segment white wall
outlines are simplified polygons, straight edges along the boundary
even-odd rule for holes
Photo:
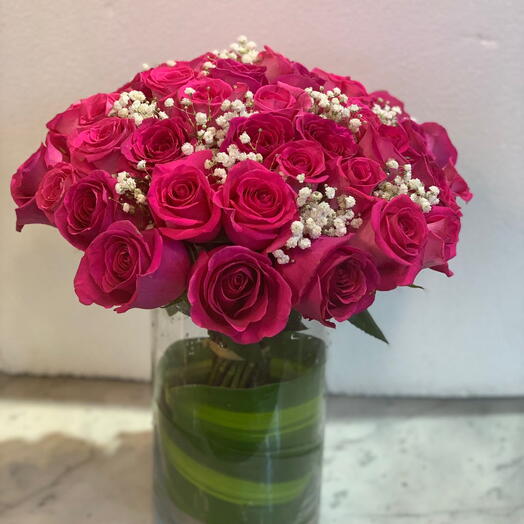
[[[37,146],[47,120],[75,99],[120,85],[146,62],[153,63],[172,58],[187,58],[228,43],[243,32],[260,44],[266,43],[305,64],[352,75],[372,89],[385,87],[406,101],[409,111],[421,120],[437,120],[446,125],[460,152],[459,166],[477,196],[465,210],[462,238],[453,280],[437,274],[425,274],[420,281],[428,291],[402,290],[380,295],[372,310],[393,343],[387,348],[347,326],[330,335],[337,343],[330,366],[330,384],[335,391],[423,394],[524,394],[523,286],[523,244],[522,135],[524,78],[521,63],[523,46],[524,2],[517,0],[395,0],[253,1],[249,2],[205,0],[198,2],[95,0],[87,2],[60,0],[0,0],[1,117],[0,122],[0,156],[2,179],[0,205],[0,368],[12,371],[92,373],[138,377],[148,376],[149,346],[149,314],[138,311],[121,316],[102,310],[78,305],[71,285],[79,255],[52,230],[40,226],[28,227],[21,235],[14,232],[14,214],[7,187],[11,173]]]

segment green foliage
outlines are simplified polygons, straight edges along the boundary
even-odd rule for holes
[[[388,344],[389,343],[385,336],[379,327],[376,323],[371,315],[368,310],[365,310],[355,315],[354,315],[348,319],[349,322],[366,333]]]

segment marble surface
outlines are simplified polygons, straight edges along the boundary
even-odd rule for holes
[[[492,400],[429,400],[332,397],[329,401],[326,442],[322,524],[524,524],[524,399]],[[151,418],[149,406],[149,386],[138,383],[65,379],[12,378],[0,376],[0,524],[150,524]]]

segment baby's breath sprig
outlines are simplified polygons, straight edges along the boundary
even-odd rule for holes
[[[437,186],[430,186],[427,190],[421,180],[417,178],[412,178],[412,168],[410,164],[404,164],[397,175],[391,180],[382,182],[374,192],[374,196],[388,200],[388,201],[400,195],[406,195],[410,197],[413,202],[420,206],[423,212],[427,213],[431,211],[433,205],[437,205],[441,202],[438,197],[440,190]],[[393,159],[389,159],[386,163],[387,168],[394,174],[400,167],[397,161]]]

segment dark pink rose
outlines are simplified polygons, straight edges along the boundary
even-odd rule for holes
[[[242,117],[234,118],[230,121],[230,126],[226,137],[221,147],[221,151],[225,151],[230,144],[235,144],[241,152],[248,152],[255,151],[265,157],[276,149],[280,145],[292,139],[293,135],[293,127],[291,121],[287,118],[277,113],[258,113],[246,118]],[[242,143],[240,137],[243,133],[247,133],[252,141],[248,144]]]
[[[330,73],[327,72],[319,68],[315,68],[311,71],[326,81],[324,85],[325,90],[333,90],[333,88],[338,87],[342,93],[350,97],[356,97],[367,96],[368,94],[364,86],[360,82],[353,80],[348,76],[342,76]]]
[[[444,176],[448,185],[452,195],[454,198],[459,197],[463,200],[467,202],[473,198],[473,194],[470,189],[467,183],[452,164],[448,163],[443,169]]]
[[[66,193],[62,203],[55,211],[54,216],[55,222],[60,232],[71,244],[79,249],[84,250],[97,235],[104,231],[114,222],[124,216],[117,201],[119,197],[115,189],[116,181],[105,171],[95,170],[72,185]]]
[[[268,82],[272,84],[276,82],[278,78],[284,75],[293,73],[293,62],[281,54],[276,52],[268,46],[265,46],[263,51],[260,52],[258,56],[257,65],[265,67],[265,75]]]
[[[281,275],[273,268],[269,257],[240,246],[227,246],[218,248],[210,252],[201,252],[193,268],[188,289],[188,296],[191,307],[191,319],[198,325],[204,328],[221,332],[240,344],[249,344],[259,342],[262,338],[275,336],[285,328],[291,309],[291,290]]]
[[[297,62],[292,62],[292,71],[281,75],[274,80],[283,83],[303,89],[310,87],[315,90],[319,90],[321,86],[325,84],[325,80],[313,72],[308,70],[305,66]]]
[[[311,107],[312,103],[311,99],[308,94],[301,89],[281,83],[263,86],[257,91],[254,97],[254,106],[257,111],[264,112],[270,112],[288,110],[302,110],[306,111]]]
[[[358,144],[358,148],[359,156],[367,157],[383,165],[390,159],[394,159],[401,165],[406,163],[403,157],[395,147],[394,143],[387,137],[383,137],[376,128],[372,126],[368,126]]]
[[[73,104],[65,111],[57,115],[46,124],[49,130],[59,135],[68,136],[79,127],[87,127],[106,117],[112,108],[115,101],[119,98],[119,94],[115,92],[107,94],[103,93],[96,94]]]
[[[158,165],[153,171],[151,185],[147,196],[150,208],[156,223],[162,230],[163,234],[178,240],[191,240],[197,242],[209,241],[216,237],[221,227],[221,210],[213,204],[213,198],[214,192],[204,171],[204,162],[212,156],[211,151],[202,151],[193,154],[186,158],[166,164]]]
[[[150,92],[155,98],[162,99],[175,95],[179,87],[187,83],[195,77],[195,72],[191,66],[184,62],[178,62],[173,67],[166,64],[150,69],[139,74],[136,83],[134,81],[135,89],[143,90],[147,93]]]
[[[424,250],[427,242],[428,230],[423,212],[407,195],[396,196],[390,202],[378,199],[371,209],[370,216],[357,231],[351,239],[351,244],[369,253],[374,259],[378,267],[380,274],[379,290],[389,290],[399,286],[411,284],[422,267]]]
[[[191,262],[187,251],[182,242],[163,237],[156,228],[141,232],[129,221],[123,220],[114,223],[91,243],[82,257],[74,282],[75,291],[81,303],[88,305],[95,303],[108,308],[119,306],[115,311],[122,313],[132,308],[151,309],[165,305],[177,299],[186,287]]]
[[[68,143],[71,154],[71,162],[76,168],[87,171],[97,168],[113,173],[127,168],[127,162],[121,153],[121,146],[124,141],[136,128],[134,121],[130,119],[111,117],[101,120],[86,128],[80,129],[69,137]]]
[[[326,326],[336,327],[329,319],[334,319],[340,322],[369,307],[374,301],[379,275],[374,262],[365,252],[350,245],[348,237],[322,237],[314,241],[313,246],[307,250],[294,249],[291,254],[292,262],[278,266],[279,270],[291,287],[293,294],[293,307],[307,318],[318,320]]]
[[[61,162],[56,164],[44,174],[38,188],[36,195],[36,202],[39,209],[42,210],[52,224],[54,224],[54,212],[63,200],[65,194],[72,184],[76,182],[79,177],[77,172],[71,164]]]
[[[322,182],[327,179],[326,166],[322,147],[316,142],[309,140],[296,140],[284,144],[275,150],[266,160],[265,165],[270,169],[286,177],[290,177],[294,179],[301,174],[305,175],[305,182],[314,184]]]
[[[348,128],[340,126],[332,120],[326,119],[314,114],[308,113],[297,117],[295,121],[296,129],[299,136],[305,139],[318,142],[322,147],[327,155],[332,158],[339,156],[346,158],[353,156],[357,153],[358,148],[353,135]]]
[[[456,256],[456,248],[459,238],[460,226],[460,216],[455,212],[449,208],[441,206],[433,206],[431,211],[425,215],[428,227],[428,239],[424,254],[423,267],[427,267],[444,273],[448,276],[454,275],[449,268],[447,262]]]
[[[403,143],[402,145],[404,149],[404,154],[411,159],[412,163],[416,159],[426,156],[431,157],[430,153],[428,150],[428,146],[425,133],[419,124],[410,119],[406,119],[397,126],[403,130],[407,137],[407,146]]]
[[[371,159],[364,157],[354,157],[347,159],[337,159],[334,177],[332,184],[343,191],[348,188],[355,188],[366,194],[371,194],[378,184],[386,179],[386,174],[379,163]]]
[[[231,96],[233,91],[231,86],[222,80],[206,77],[195,79],[180,87],[177,92],[178,101],[188,97],[192,102],[192,107],[195,112],[202,112],[208,115],[214,116],[218,113],[223,102]],[[187,88],[191,88],[196,91],[190,96],[184,92]]]
[[[265,68],[258,65],[244,64],[232,59],[217,59],[215,62],[215,67],[211,69],[209,77],[222,80],[232,86],[238,83],[245,83],[253,93],[262,85],[266,83],[265,72]]]
[[[49,156],[47,146],[41,145],[38,150],[34,153],[20,166],[12,177],[10,187],[12,198],[17,205],[16,214],[16,227],[17,231],[21,231],[25,225],[38,223],[41,224],[50,224],[48,217],[37,205],[36,194],[42,179],[49,167],[60,158],[53,155]]]
[[[161,120],[153,118],[146,119],[122,144],[121,149],[122,153],[127,160],[135,167],[140,160],[146,160],[146,167],[152,167],[157,164],[170,162],[182,156],[181,148],[184,143],[193,141],[190,137],[191,129],[189,123],[181,118],[175,117]]]
[[[435,186],[440,189],[439,198],[441,204],[452,207],[456,207],[455,197],[447,181],[445,171],[439,168],[430,156],[424,155],[414,161],[412,165],[412,177],[421,180],[425,187]]]
[[[247,160],[237,164],[230,169],[225,183],[215,196],[215,203],[224,210],[224,225],[226,233],[231,241],[254,250],[272,251],[282,246],[290,236],[290,227],[292,222],[297,219],[298,215],[296,203],[296,194],[280,175],[251,160]]]
[[[433,122],[427,122],[420,125],[420,127],[423,131],[425,136],[428,151],[434,159],[437,164],[440,168],[444,168],[449,163],[455,166],[458,154],[447,133],[446,129],[442,126]]]
[[[393,126],[381,124],[381,125],[377,127],[378,134],[383,138],[390,141],[398,152],[403,155],[407,153],[409,154],[409,149],[410,147],[408,135],[404,129],[402,125]]]

